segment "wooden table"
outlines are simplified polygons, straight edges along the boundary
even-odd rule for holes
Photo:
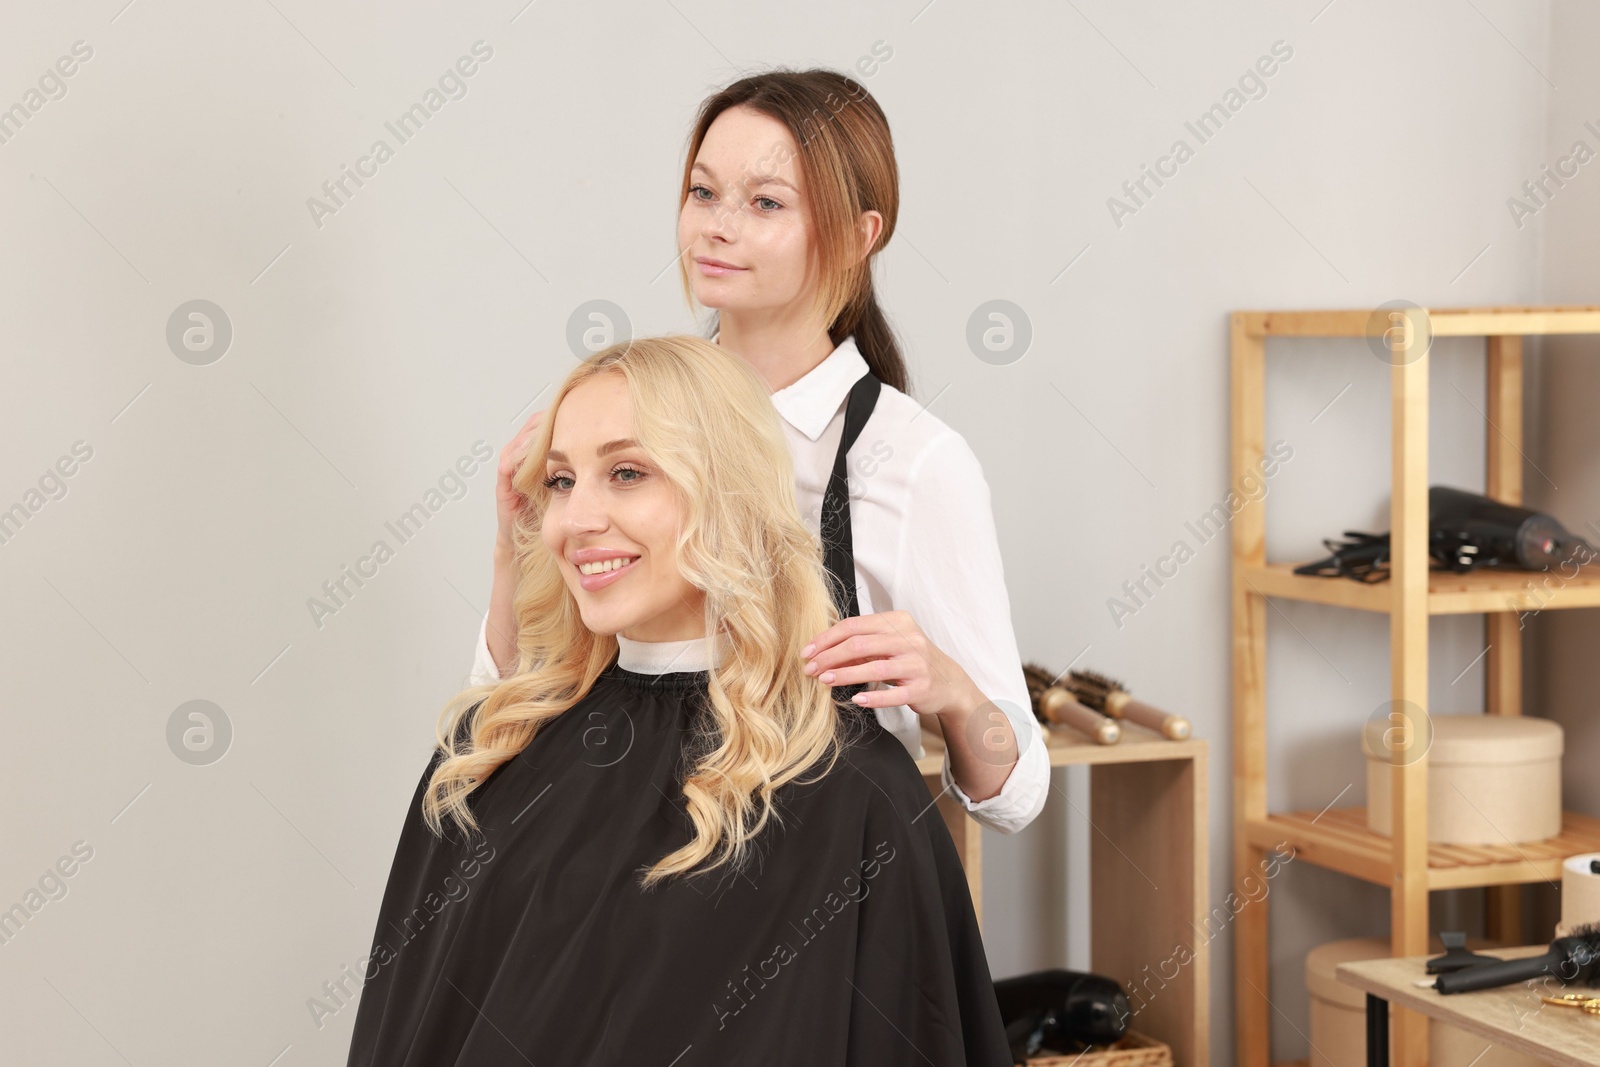
[[[1203,739],[1167,740],[1153,732],[1124,721],[1120,743],[1100,746],[1062,725],[1045,730],[1050,766],[1090,765],[1090,911],[1095,917],[1090,947],[1090,970],[1121,982],[1135,1011],[1132,1028],[1171,1046],[1175,1067],[1209,1067],[1209,941],[1229,931],[1227,905],[1218,905],[1221,920],[1209,912],[1206,773],[1207,745]],[[922,741],[927,754],[917,763],[946,823],[966,871],[974,907],[982,924],[982,828],[942,786],[940,773],[945,753],[943,739],[925,730]]]
[[[1558,995],[1566,990],[1553,980],[1519,983],[1495,989],[1446,995],[1415,983],[1431,977],[1425,971],[1426,956],[1376,959],[1342,964],[1336,968],[1336,978],[1367,993],[1368,1067],[1386,1067],[1389,1061],[1388,1005],[1391,1001],[1559,1067],[1593,1067],[1600,1064],[1600,1018],[1572,1008],[1541,1003],[1541,995]],[[1542,954],[1548,945],[1493,950],[1490,954],[1507,959]]]

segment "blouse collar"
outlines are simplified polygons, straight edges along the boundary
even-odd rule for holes
[[[617,665],[623,669],[642,674],[662,674],[680,672],[695,672],[711,670],[721,658],[714,657],[710,640],[704,637],[675,641],[651,642],[632,640],[619,633],[615,635],[619,648]]]
[[[782,417],[814,443],[819,439],[844,402],[854,384],[868,372],[869,368],[852,335],[847,337],[819,364],[799,380],[771,394],[771,402]]]

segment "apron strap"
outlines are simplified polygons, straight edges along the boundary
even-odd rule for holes
[[[843,432],[823,504],[820,524],[826,567],[831,579],[833,597],[842,619],[860,615],[856,588],[852,529],[846,463],[846,454],[859,436],[877,402],[882,383],[869,371],[854,384],[848,397],[845,413]],[[835,699],[848,702],[857,693],[867,689],[866,684],[834,687]]]

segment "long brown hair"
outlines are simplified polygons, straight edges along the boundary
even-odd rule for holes
[[[692,167],[709,127],[722,112],[741,105],[784,123],[795,140],[815,229],[815,251],[821,276],[819,297],[834,345],[852,334],[871,371],[883,382],[909,394],[907,365],[891,328],[876,300],[871,273],[872,259],[894,234],[899,202],[898,172],[888,121],[878,104],[860,83],[840,73],[822,68],[799,71],[780,69],[741,78],[703,101],[690,136],[679,200],[680,208],[690,193]],[[858,217],[868,209],[881,213],[884,227],[866,256],[858,258]],[[680,277],[692,307],[693,299],[687,265],[680,259]]]

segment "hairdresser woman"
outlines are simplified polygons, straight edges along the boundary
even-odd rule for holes
[[[716,342],[748,362],[768,384],[795,462],[797,505],[824,548],[842,620],[797,651],[813,673],[870,712],[919,759],[921,723],[931,720],[947,742],[942,784],[982,825],[1013,834],[1037,816],[1048,792],[1049,761],[1021,671],[986,481],[976,456],[961,436],[908,396],[907,367],[872,291],[872,259],[893,235],[898,207],[898,175],[887,119],[861,85],[833,71],[769,72],[741,79],[703,102],[686,153],[678,226],[679,267],[691,301],[717,312]],[[490,610],[480,636],[471,683],[491,682],[516,667],[515,574],[511,537],[513,513],[525,503],[510,483],[544,412],[538,412],[502,451],[497,480],[498,529]],[[1009,703],[1014,719],[995,705]]]

